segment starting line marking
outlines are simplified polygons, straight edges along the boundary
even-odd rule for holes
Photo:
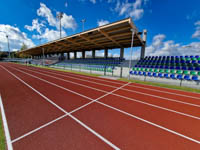
[[[17,79],[24,84],[30,88],[45,99],[46,100],[52,104],[60,110],[64,112],[66,115],[67,117],[67,115],[71,117],[71,118],[77,122],[83,127],[90,131],[91,132],[107,144],[116,150],[120,150],[120,148],[119,148],[105,138],[92,129],[82,122],[75,117],[70,114],[59,106],[53,102],[41,93],[28,84],[17,76],[8,70],[4,67],[0,65],[2,68],[8,72]],[[22,136],[14,140],[13,141],[15,142],[25,137],[27,137],[25,136],[26,135]],[[66,116],[62,116],[58,118],[57,119],[57,120],[61,119]],[[39,130],[35,129],[35,132]],[[105,95],[105,96],[109,94],[108,93],[106,94]],[[27,136],[29,135],[31,135],[27,133]],[[43,125],[44,127],[46,126],[44,125]],[[40,127],[39,127],[40,129],[42,128]],[[113,91],[114,92],[116,89]],[[51,121],[54,122],[56,121]],[[48,123],[51,124],[53,123]],[[8,149],[11,150],[13,149]],[[123,86],[125,86],[124,84]]]
[[[6,140],[8,150],[13,150],[11,139],[9,131],[6,117],[4,109],[3,102],[1,97],[1,93],[0,95],[0,107],[2,116],[2,120],[4,128],[4,129]]]

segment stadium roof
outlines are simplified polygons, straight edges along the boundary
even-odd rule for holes
[[[136,27],[133,23],[131,18],[127,18],[127,19],[122,20],[108,24],[89,30],[82,32],[56,40],[47,43],[34,47],[21,51],[19,52],[29,55],[41,55],[42,53],[42,48],[44,48],[44,53],[47,54],[54,53],[58,53],[78,51],[100,50],[103,49],[125,48],[131,47],[131,45],[132,33],[130,29],[135,29],[134,43],[133,46],[135,47],[144,45],[143,44],[143,42],[140,36]]]

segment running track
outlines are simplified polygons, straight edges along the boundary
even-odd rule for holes
[[[4,128],[8,127],[6,134],[8,146],[10,150],[56,150],[79,150],[106,150],[112,149],[135,150],[200,150],[200,94],[180,91],[152,86],[126,82],[93,77],[71,73],[25,66],[9,63],[0,63],[0,77],[1,111],[5,113]]]

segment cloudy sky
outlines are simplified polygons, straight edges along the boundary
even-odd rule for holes
[[[12,51],[19,50],[21,46],[24,42],[29,47],[48,42],[59,38],[59,22],[55,15],[59,12],[63,12],[64,14],[62,20],[62,36],[68,36],[82,31],[81,19],[86,19],[85,30],[93,28],[122,19],[129,17],[132,17],[133,21],[140,31],[144,29],[148,29],[146,55],[200,55],[200,1],[196,0],[148,0],[47,0],[36,0],[32,1],[22,0],[6,0],[1,1],[0,10],[0,51],[7,51],[7,40],[6,35],[8,35]],[[140,49],[134,47],[134,58],[138,58],[140,53]],[[110,51],[110,55],[119,56],[119,50]],[[125,57],[128,58],[129,56],[130,49],[125,49]],[[99,54],[103,54],[103,52],[99,52]]]

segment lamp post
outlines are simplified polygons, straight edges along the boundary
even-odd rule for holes
[[[81,20],[82,24],[82,31],[84,31],[84,24],[86,21],[86,19],[83,19]]]
[[[58,20],[59,18],[60,24],[60,39],[61,37],[61,20],[63,17],[63,12],[59,12],[57,15]]]
[[[135,29],[132,28],[131,30],[132,32],[132,36],[131,47],[130,54],[129,67],[129,74],[128,78],[130,81],[130,72],[132,59],[133,47],[133,43],[134,39]]]
[[[6,36],[8,44],[8,47],[9,57],[10,59],[10,49],[9,40],[9,36],[7,34]]]

